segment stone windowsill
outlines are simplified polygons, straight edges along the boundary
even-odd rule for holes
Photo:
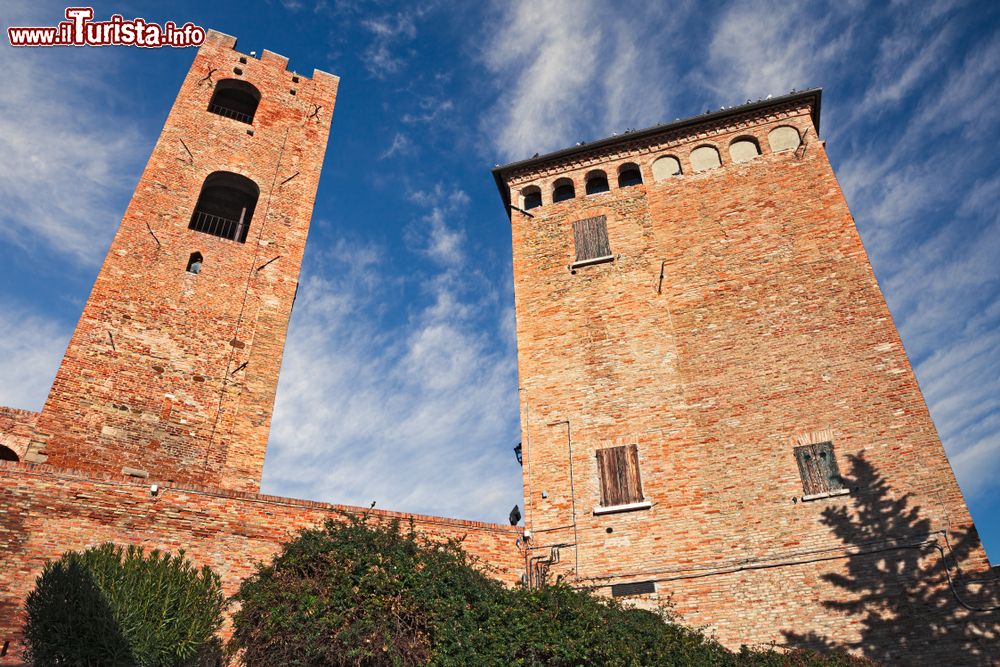
[[[845,488],[821,493],[802,496],[800,500],[804,502],[849,494],[850,490]]]
[[[593,514],[598,515],[627,512],[648,509],[652,506],[651,501],[645,500],[640,502],[610,506],[598,506],[593,508]]]
[[[571,263],[569,267],[572,270],[583,267],[612,261],[615,259],[615,255],[610,255],[578,261]]]

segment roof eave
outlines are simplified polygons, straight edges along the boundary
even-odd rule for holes
[[[508,217],[511,217],[510,192],[503,177],[508,172],[535,164],[560,159],[623,142],[640,140],[663,133],[718,120],[726,117],[755,111],[798,99],[806,100],[812,97],[812,108],[811,115],[817,134],[819,134],[822,88],[813,88],[808,90],[746,104],[665,124],[655,126],[626,134],[610,137],[586,144],[571,147],[543,155],[498,166],[491,170],[505,206]]]

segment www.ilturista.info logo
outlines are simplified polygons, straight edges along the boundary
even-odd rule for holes
[[[90,7],[68,7],[65,11],[66,20],[53,27],[11,27],[7,29],[9,41],[12,46],[107,46],[118,45],[154,48],[166,46],[175,47],[197,46],[202,44],[206,35],[205,29],[189,22],[179,27],[171,20],[164,24],[148,23],[142,18],[127,20],[115,13],[108,21],[92,21],[95,11]]]

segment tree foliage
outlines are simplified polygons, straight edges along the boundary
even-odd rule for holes
[[[843,655],[826,655],[806,650],[785,653],[769,649],[732,652],[702,633],[675,622],[667,610],[646,611],[561,584],[530,590],[523,588],[508,589],[476,567],[458,543],[431,543],[397,523],[375,524],[350,515],[342,522],[328,521],[324,527],[304,531],[242,585],[234,600],[239,602],[230,649],[249,667],[276,665],[321,667],[347,665],[676,665],[747,665],[806,667],[869,665],[867,661]]]
[[[27,619],[25,627],[26,661],[37,666],[62,665],[116,667],[175,667],[214,664],[219,653],[219,641],[214,637],[221,624],[226,603],[219,577],[207,566],[199,570],[180,553],[176,556],[154,550],[147,555],[137,546],[125,548],[108,543],[82,552],[70,551],[57,560],[47,563],[26,603]]]

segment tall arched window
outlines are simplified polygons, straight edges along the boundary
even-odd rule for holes
[[[594,170],[587,174],[586,179],[586,195],[594,194],[606,192],[610,190],[609,184],[606,173],[600,170]]]
[[[554,183],[553,194],[553,202],[555,203],[575,198],[575,190],[573,182],[567,178],[561,178]]]
[[[222,79],[216,85],[208,109],[211,112],[237,120],[248,124],[252,123],[256,111],[261,98],[259,90],[250,83],[236,79]]]
[[[239,174],[221,171],[210,174],[205,180],[189,225],[189,229],[244,243],[259,195],[259,187],[251,180]]]
[[[528,210],[542,206],[542,199],[540,187],[535,186],[528,186],[521,191],[521,208],[524,210]]]
[[[642,178],[640,169],[635,163],[627,163],[622,165],[619,169],[618,183],[619,187],[627,187],[642,184]]]

